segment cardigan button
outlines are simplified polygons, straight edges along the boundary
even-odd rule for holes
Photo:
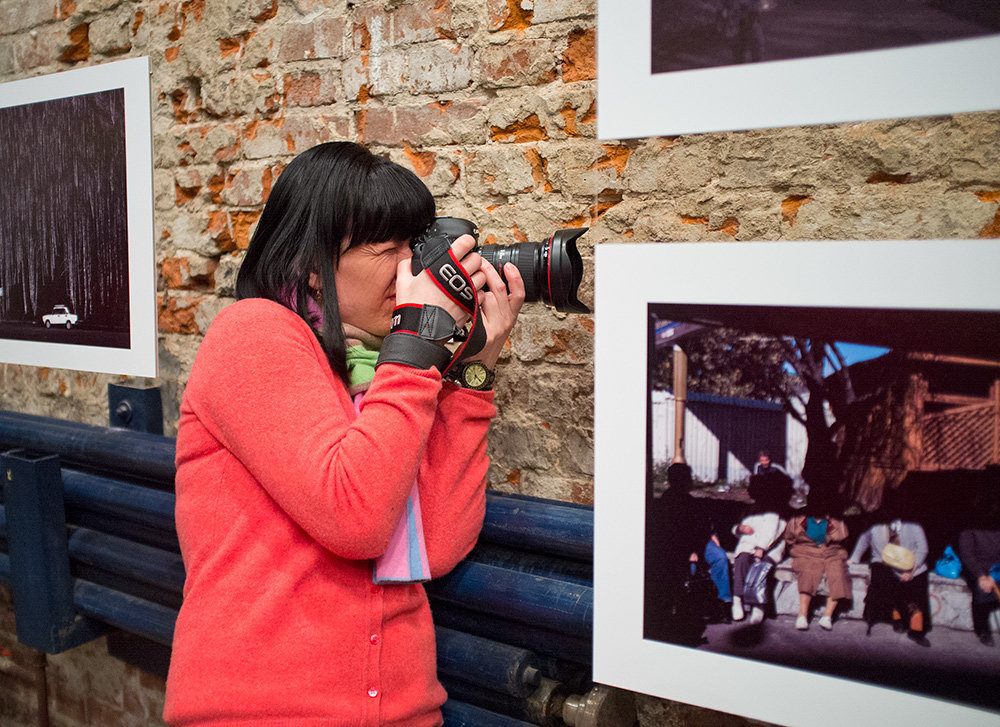
[[[371,588],[371,593],[373,594],[377,594],[381,593],[382,589],[383,588],[379,585],[372,585]]]
[[[370,688],[368,691],[368,696],[372,698],[376,698],[379,694],[378,690],[374,688]]]
[[[378,634],[372,634],[370,637],[370,642],[373,646],[378,644],[380,640]]]

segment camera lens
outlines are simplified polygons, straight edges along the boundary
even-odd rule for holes
[[[587,230],[577,228],[560,230],[544,243],[532,242],[516,243],[510,246],[492,245],[482,246],[478,251],[482,257],[503,275],[503,267],[508,261],[517,267],[524,281],[526,302],[544,301],[554,306],[559,310],[586,313],[591,311],[576,298],[578,287],[582,279],[583,267],[582,259],[576,246],[576,239]]]

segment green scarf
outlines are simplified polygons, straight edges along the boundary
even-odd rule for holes
[[[346,362],[348,370],[349,386],[352,395],[367,388],[374,376],[375,367],[380,351],[369,349],[364,344],[349,346],[346,351]]]

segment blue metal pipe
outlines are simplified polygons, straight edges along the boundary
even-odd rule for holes
[[[87,565],[105,570],[124,577],[179,593],[183,588],[186,573],[180,555],[128,540],[82,528],[73,528],[68,540],[69,553],[72,558]]]
[[[480,539],[500,545],[591,562],[593,555],[593,508],[524,496],[496,493],[487,493],[486,515]]]
[[[556,632],[585,637],[591,633],[593,621],[593,588],[582,585],[472,562],[462,562],[449,574],[428,584],[427,591],[436,598],[445,602],[531,624],[542,624]]]
[[[0,411],[0,450],[19,448],[58,454],[62,461],[74,463],[88,468],[119,473],[172,485],[174,473],[175,440],[166,437],[123,429],[91,425],[7,411]]]
[[[174,494],[113,479],[90,474],[63,467],[62,474],[66,506],[112,516],[117,520],[126,519],[169,532],[175,531],[174,511],[176,499]]]
[[[434,630],[436,634],[437,662],[439,674],[443,674],[505,694],[518,697],[525,697],[531,694],[538,682],[539,672],[539,660],[532,651],[446,628],[438,627]]]
[[[593,580],[593,566],[589,563],[530,552],[497,545],[480,540],[480,541],[467,557],[468,560],[494,566],[508,568],[535,575],[539,575],[589,586]]]
[[[79,611],[100,621],[167,646],[171,645],[177,614],[176,610],[83,580],[75,580],[74,585],[74,603]]]
[[[542,659],[541,664],[542,673],[551,678],[566,682],[569,678],[563,668],[551,669],[552,656],[560,661],[571,662],[577,671],[587,669],[592,662],[592,639],[555,633],[544,628],[544,624],[530,625],[517,622],[497,616],[476,612],[434,599],[433,606],[433,617],[436,625],[475,635],[533,651]]]
[[[518,719],[487,710],[483,708],[450,699],[442,706],[442,714],[444,718],[444,727],[536,727],[533,723],[525,722]]]

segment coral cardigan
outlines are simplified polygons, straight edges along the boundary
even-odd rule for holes
[[[248,298],[223,310],[209,329],[198,352],[183,399],[177,442],[177,530],[187,574],[183,602],[175,628],[164,715],[170,725],[229,726],[439,725],[445,694],[437,679],[433,625],[424,589],[419,585],[372,585],[372,560],[384,551],[416,477],[432,577],[447,573],[474,546],[485,512],[486,435],[494,409],[491,392],[474,392],[443,383],[438,372],[390,364],[379,367],[357,416],[345,386],[332,371],[312,331],[295,313],[272,301]]]

